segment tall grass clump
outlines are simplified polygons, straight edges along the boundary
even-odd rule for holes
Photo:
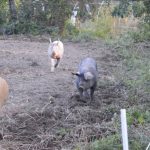
[[[135,42],[150,41],[150,24],[145,23],[141,23],[139,26],[139,29],[135,32],[131,32],[130,34],[134,41]]]
[[[150,116],[149,118],[150,112],[145,108],[148,108],[148,105],[147,107],[143,107],[139,106],[139,107],[136,106],[128,109],[127,110],[127,116],[128,134],[128,139],[129,149],[134,150],[141,150],[146,149],[147,146],[149,142],[149,134],[145,134],[144,132],[147,132],[149,123],[150,123]],[[116,128],[115,129],[116,133],[114,134],[111,133],[111,134],[105,137],[100,138],[90,142],[83,148],[81,145],[81,148],[76,149],[79,150],[122,150],[123,148],[123,144],[122,139],[121,130],[120,113],[118,116],[117,114],[112,123],[112,126]],[[147,129],[143,130],[144,126],[147,122],[146,128]]]
[[[136,31],[131,31],[127,33],[124,33],[115,39],[109,41],[110,47],[116,55],[116,52],[119,58],[118,67],[114,69],[114,74],[116,77],[117,81],[123,83],[125,90],[123,99],[127,102],[128,106],[127,111],[127,117],[129,134],[129,149],[137,150],[146,149],[147,146],[149,142],[150,122],[150,118],[149,114],[150,110],[150,106],[149,102],[150,96],[150,46],[149,42],[150,40],[150,28],[149,24],[144,23],[138,27]]]
[[[121,137],[120,137],[117,135],[111,135],[113,136],[109,136],[100,140],[97,140],[90,145],[89,149],[86,150],[122,150],[123,148],[122,144],[122,140]],[[145,148],[146,146],[144,143],[143,145],[139,139],[135,139],[134,137],[134,140],[129,140],[129,148],[133,150],[140,150]]]
[[[113,17],[111,15],[109,9],[111,8],[103,8],[105,9],[101,10],[100,14],[98,16],[94,16],[96,17],[92,20],[89,20],[82,24],[80,31],[81,34],[86,33],[88,33],[94,37],[101,38],[105,39],[106,38],[109,36],[112,31],[113,19]]]
[[[112,34],[113,21],[113,17],[111,15],[110,11],[111,11],[109,7],[103,7],[99,13],[99,15],[95,16],[91,19],[84,20],[86,21],[84,22],[80,22],[80,26],[78,27],[74,26],[68,21],[66,22],[64,32],[64,36],[67,37],[68,37],[75,41],[86,41],[94,39],[96,39],[100,38],[105,39],[110,36],[111,32]]]
[[[150,26],[147,24],[142,25],[144,26],[140,26],[136,32],[125,33],[116,40],[113,44],[118,55],[118,57],[121,57],[120,67],[117,67],[118,71],[115,72],[116,76],[119,80],[123,81],[128,88],[128,99],[130,99],[130,102],[137,103],[142,100],[146,101],[149,99],[150,87],[150,68],[149,70],[150,62],[150,47],[149,43],[150,37]]]
[[[96,19],[95,28],[94,34],[96,37],[100,37],[106,39],[104,38],[108,37],[112,30],[112,26],[113,22],[112,23],[113,19],[112,16],[108,15],[104,15],[106,16],[101,16],[100,19],[99,17],[97,21]]]
[[[75,26],[72,24],[70,20],[67,20],[65,23],[63,35],[65,38],[71,39],[77,36],[78,36],[79,32],[79,29]]]
[[[118,135],[112,135],[105,138],[100,139],[102,140],[97,140],[92,143],[91,144],[89,149],[87,150],[116,150],[114,149],[118,150],[122,150],[122,146],[120,138]]]

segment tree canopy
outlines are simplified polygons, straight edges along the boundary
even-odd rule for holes
[[[9,34],[16,34],[23,33],[21,34],[30,33],[36,34],[45,33],[49,33],[53,34],[54,32],[60,34],[62,34],[65,26],[65,22],[70,18],[75,3],[78,3],[79,8],[78,15],[82,21],[90,17],[85,17],[89,14],[84,12],[86,11],[85,7],[85,4],[89,3],[93,3],[93,1],[91,0],[83,0],[79,1],[75,0],[74,1],[66,0],[1,0],[0,7],[0,29],[1,27],[5,28],[6,33]],[[149,18],[150,10],[150,1],[148,0],[142,0],[144,1],[136,0],[120,0],[120,1],[119,5],[115,7],[112,13],[113,16],[118,16],[123,17],[128,16],[131,12],[130,6],[132,2],[133,14],[136,17],[140,17],[143,13],[147,14],[145,16],[147,22],[150,22],[150,16]],[[110,0],[104,0],[109,4],[110,4]],[[96,2],[101,2],[100,0]],[[89,16],[92,17],[94,16]]]

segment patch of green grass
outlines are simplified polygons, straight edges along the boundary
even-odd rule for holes
[[[80,32],[77,36],[72,37],[72,41],[75,42],[86,42],[91,41],[95,39],[96,39],[96,38],[91,31],[87,31],[85,32],[84,31]]]
[[[117,135],[111,135],[107,137],[97,140],[94,140],[96,141],[90,143],[85,146],[79,146],[79,145],[73,150],[122,150],[123,148],[122,144],[122,140],[121,136],[120,136],[116,134]],[[129,138],[129,149],[134,150],[141,150],[146,148],[147,144],[148,143],[142,143],[139,139],[134,137],[134,139],[130,140]]]
[[[70,23],[70,21],[67,21],[65,24],[64,36],[67,37],[68,37],[72,40],[76,42],[83,41],[87,41],[99,38],[101,38],[105,39],[110,36],[111,32],[112,32],[113,18],[111,15],[110,11],[109,9],[111,8],[106,8],[105,10],[100,13],[98,17],[96,17],[91,20],[86,20],[84,23],[80,23],[80,27],[77,28]]]
[[[149,141],[149,137],[147,135],[143,136],[145,132],[149,132],[150,116],[149,106],[150,86],[150,58],[149,39],[149,25],[146,25],[141,28],[136,32],[132,32],[124,34],[117,39],[113,40],[112,39],[108,39],[106,40],[107,44],[111,46],[109,47],[115,50],[115,51],[121,59],[120,58],[120,63],[117,68],[114,69],[114,73],[116,77],[117,80],[123,82],[126,88],[125,87],[126,92],[125,93],[127,96],[127,101],[129,105],[129,107],[127,111],[127,115],[128,129],[132,131],[131,134],[129,131],[129,149],[137,150],[146,149],[146,145],[147,146]]]
[[[104,39],[108,37],[108,36],[111,32],[113,22],[112,24],[112,16],[108,15],[104,15],[106,16],[102,16],[96,21],[96,25],[94,33],[97,37],[105,38]]]
[[[146,145],[141,143],[141,141],[137,139],[136,139],[129,141],[129,143],[130,147],[128,147],[132,150],[144,150],[146,147]]]
[[[109,136],[105,138],[100,139],[102,140],[97,140],[92,143],[90,147],[90,150],[122,150],[122,145],[121,144],[120,137],[117,135],[111,135],[113,136]]]
[[[147,94],[148,90],[150,93],[150,85],[147,83],[150,83],[150,68],[149,70],[150,63],[149,58],[147,58],[141,53],[143,52],[137,52],[135,48],[132,49],[128,51],[127,49],[125,50],[127,54],[123,55],[125,56],[124,65],[126,66],[125,71],[126,77],[125,75],[124,81],[128,87],[134,91],[136,90],[138,94],[141,90],[141,92],[146,92]]]
[[[129,126],[132,125],[139,126],[137,125],[142,125],[146,123],[150,123],[150,112],[149,111],[144,109],[145,110],[136,107],[136,108],[133,107],[129,112],[128,110],[127,117],[127,121]]]
[[[60,136],[65,136],[70,130],[69,129],[61,128],[57,131],[57,135]]]
[[[114,42],[110,43],[114,46],[111,47],[116,47],[116,52],[118,53],[118,57],[121,57],[122,59],[121,63],[120,61],[120,66],[116,72],[116,76],[118,79],[119,80],[123,81],[124,83],[128,88],[128,95],[129,99],[137,100],[139,99],[139,95],[145,95],[148,99],[148,96],[150,92],[150,68],[149,70],[150,62],[150,56],[149,49],[148,47],[144,47],[143,45],[147,45],[145,42],[137,44],[131,35],[131,34],[127,33],[127,34],[122,35],[119,39]]]
[[[75,26],[74,27],[68,19],[65,23],[65,25],[63,35],[64,37],[71,38],[78,36],[79,32],[79,31]]]
[[[139,42],[146,41],[150,40],[150,24],[143,23],[139,25],[139,29],[135,32],[131,32],[129,33],[132,38],[135,42]]]

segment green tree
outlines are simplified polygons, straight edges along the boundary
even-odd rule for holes
[[[134,4],[132,6],[133,10],[133,15],[136,17],[141,17],[145,11],[145,7],[143,1],[138,1],[140,2],[136,1],[132,3]]]
[[[48,22],[49,20],[49,25],[52,26],[60,27],[59,28],[59,33],[62,34],[63,32],[66,20],[68,19],[70,14],[71,14],[71,8],[67,0],[57,0],[59,1],[53,0],[49,0],[48,3],[48,7],[49,7],[48,11],[49,17],[50,15]]]
[[[121,0],[118,6],[115,7],[112,13],[113,16],[119,16],[123,18],[123,17],[128,16],[129,12],[129,4],[130,6],[129,0]]]
[[[143,3],[144,1],[146,15],[145,18],[145,22],[147,22],[150,26],[150,0],[144,0]]]
[[[15,21],[17,18],[17,13],[16,9],[15,2],[14,0],[8,0],[9,8],[11,19],[11,20]]]
[[[0,5],[0,26],[1,26],[6,22],[7,14],[7,0],[1,0]]]
[[[10,34],[15,33],[15,34],[22,33],[30,33],[34,32],[36,34],[48,31],[49,33],[51,27],[53,30],[54,28],[58,28],[60,34],[62,34],[63,33],[65,21],[69,18],[69,14],[71,14],[71,8],[69,4],[68,0],[22,0],[17,0],[16,6],[14,0],[9,0],[8,3],[10,15],[11,16],[8,22],[7,29],[7,31],[8,29]],[[16,8],[17,5],[17,10]]]

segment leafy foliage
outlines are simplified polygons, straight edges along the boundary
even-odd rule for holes
[[[66,37],[74,37],[78,35],[79,34],[79,30],[73,25],[72,24],[68,19],[65,23],[64,31],[63,35]]]
[[[139,30],[135,32],[131,32],[130,34],[133,40],[136,42],[149,41],[150,39],[150,25],[146,23],[143,23],[139,25]]]
[[[111,135],[113,136],[109,136],[100,140],[98,140],[92,143],[91,148],[90,146],[90,150],[113,150],[118,149],[116,150],[121,150],[122,148],[121,142],[119,136],[115,135]]]
[[[150,6],[150,1],[148,0],[143,0],[143,2],[146,8],[146,10],[145,10],[147,14],[150,14],[150,8],[149,10]]]
[[[59,1],[51,0],[16,0],[15,3],[15,7],[17,15],[17,19],[13,20],[12,18],[11,20],[11,12],[9,6],[9,1],[7,0],[1,0],[0,11],[0,26],[4,26],[2,27],[5,28],[7,34],[16,34],[23,33],[23,34],[27,33],[36,34],[40,34],[49,33],[54,34],[53,30],[54,31],[56,31],[56,34],[64,34],[64,29],[67,28],[69,29],[67,34],[71,34],[74,36],[73,34],[78,35],[78,29],[73,28],[68,24],[66,24],[67,20],[70,18],[71,12],[73,8],[74,2],[72,2],[68,0],[57,0]],[[92,34],[93,37],[93,35],[99,37],[105,38],[110,31],[111,30],[110,26],[112,26],[111,17],[112,16],[109,17],[110,21],[106,20],[109,19],[104,17],[108,17],[101,14],[99,15],[101,21],[97,21],[97,23],[96,23],[95,18],[97,12],[99,8],[99,6],[94,5],[90,5],[90,8],[92,12],[92,15],[88,14],[84,4],[94,2],[91,0],[83,0],[78,2],[79,9],[78,14],[79,19],[83,24],[91,19],[93,19],[94,23],[96,24],[95,29],[95,33]],[[133,1],[133,12],[134,16],[139,17],[143,15],[144,12],[145,14],[145,22],[149,23],[150,21],[149,12],[150,2],[147,0],[142,1],[136,0],[137,1]],[[118,6],[115,7],[112,13],[113,16],[119,16],[123,17],[127,16],[132,12],[131,7],[131,1],[129,0],[121,0]],[[110,5],[110,0],[105,0],[106,7]],[[86,30],[82,32],[79,32],[85,35]],[[91,34],[91,31],[87,30],[86,36],[89,32]],[[105,12],[107,10],[101,10]]]
[[[122,18],[126,16],[128,16],[129,12],[129,0],[121,0],[118,6],[115,7],[113,13],[112,11],[112,16],[121,16]]]
[[[150,8],[149,10],[150,6],[150,1],[148,0],[142,0],[144,1],[138,0],[133,1],[127,0],[121,0],[118,6],[115,6],[115,7],[112,13],[112,16],[118,16],[122,17],[122,18],[127,16],[132,13],[132,10],[130,9],[133,9],[133,15],[136,17],[140,17],[145,13],[146,13],[145,20],[146,22],[150,22]]]
[[[150,121],[149,118],[149,113],[150,115],[149,111],[145,110],[144,111],[139,109],[140,108],[133,108],[133,110],[129,110],[131,111],[127,113],[127,117],[128,125],[134,125],[135,126],[142,125],[146,122],[149,122]]]
[[[1,0],[0,5],[0,26],[2,26],[5,22],[6,24],[7,19],[6,21],[8,8],[7,5],[7,1],[5,0]]]
[[[142,1],[138,2],[136,1],[134,2],[133,3],[133,7],[132,5],[133,11],[133,15],[136,17],[141,17],[145,11],[145,7],[143,2]]]
[[[87,150],[121,150],[123,149],[122,145],[122,141],[121,137],[117,134],[113,135],[111,135],[107,137],[97,140],[96,140],[90,144],[90,145],[85,148]],[[129,148],[133,150],[138,150],[145,149],[146,145],[146,144],[141,142],[138,138],[134,137],[134,140],[130,140],[129,138]],[[81,150],[79,147],[78,150]]]
[[[34,0],[35,1],[29,0],[21,0],[23,1],[18,1],[16,2],[17,14],[17,20],[12,20],[7,17],[2,17],[8,13],[8,9],[4,11],[4,9],[0,10],[0,16],[1,23],[6,23],[6,33],[13,34],[24,33],[22,34],[29,33],[33,34],[32,33],[36,34],[43,33],[43,29],[45,29],[44,32],[49,32],[49,28],[55,29],[59,29],[59,34],[62,34],[64,29],[65,23],[65,22],[68,18],[71,10],[70,7],[70,2],[69,4],[67,0],[61,0],[57,1],[51,0],[40,0],[42,1]],[[2,3],[6,8],[7,4],[5,0],[3,0],[3,3]],[[5,19],[8,18],[8,20]],[[48,29],[47,31],[45,30]]]

